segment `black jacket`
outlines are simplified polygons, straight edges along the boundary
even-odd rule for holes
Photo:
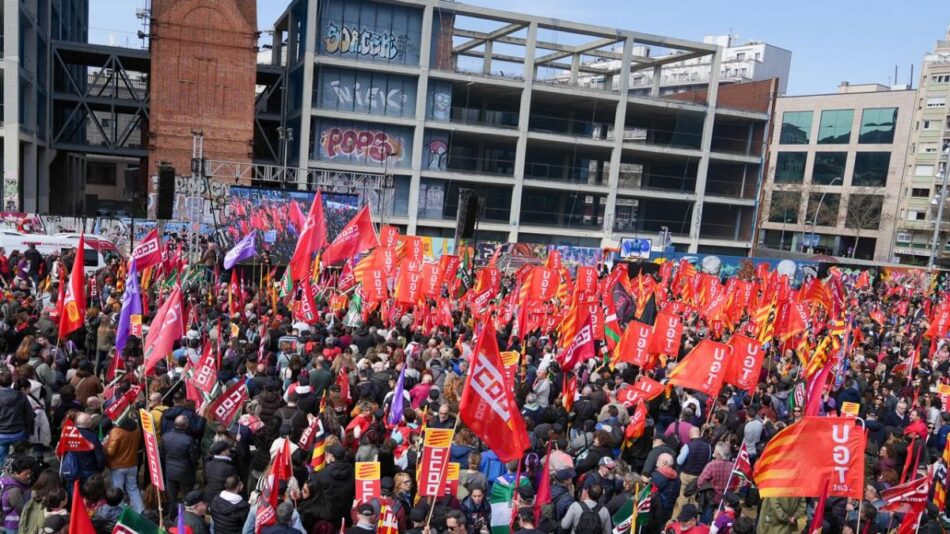
[[[179,415],[185,415],[189,420],[188,433],[197,440],[201,440],[205,432],[205,419],[197,415],[195,411],[186,408],[182,406],[173,406],[163,412],[161,420],[161,435],[171,432],[174,428],[174,420]]]
[[[249,513],[250,506],[243,498],[239,502],[235,503],[223,498],[219,493],[212,501],[210,505],[210,511],[212,519],[214,523],[215,534],[240,534]]]
[[[601,458],[613,456],[613,452],[610,448],[602,446],[595,446],[590,448],[588,455],[575,466],[575,471],[579,474],[595,469],[596,469]]]
[[[0,434],[15,434],[21,432],[25,432],[28,436],[32,434],[34,429],[34,414],[26,395],[20,391],[15,390],[11,388],[0,388]]]
[[[341,519],[348,516],[355,496],[354,465],[343,461],[335,461],[311,477],[310,483],[316,490],[317,494],[329,504],[325,517],[319,519],[324,519],[338,526]]]
[[[225,481],[229,475],[238,475],[238,470],[232,459],[226,456],[211,456],[206,459],[204,465],[205,478],[206,478],[205,496],[209,502],[224,489]]]
[[[174,429],[162,435],[160,451],[163,464],[163,471],[167,480],[184,481],[194,481],[196,474],[196,465],[199,455],[198,442],[184,430]]]

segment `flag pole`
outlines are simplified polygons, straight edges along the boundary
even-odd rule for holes
[[[736,470],[739,458],[742,452],[742,447],[745,445],[740,445],[740,450],[733,464],[733,466],[727,479],[727,483],[724,490],[720,500],[720,503],[718,504],[716,513],[721,512],[724,501],[725,494],[730,490],[731,485],[731,481]]]
[[[855,530],[855,534],[860,534],[861,532],[860,527],[862,515],[863,505],[863,498],[859,499],[858,512],[856,526]]]

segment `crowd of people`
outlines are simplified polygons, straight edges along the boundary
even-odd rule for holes
[[[42,257],[34,250],[8,257],[0,249],[0,276],[6,289],[0,309],[0,349],[6,365],[0,370],[0,512],[5,533],[59,533],[68,529],[75,482],[97,533],[111,533],[128,509],[171,531],[183,528],[193,534],[303,534],[387,532],[428,533],[577,533],[790,534],[808,529],[818,500],[804,497],[759,497],[754,484],[733,472],[737,454],[744,449],[753,465],[774,434],[802,418],[803,404],[798,396],[809,357],[802,347],[814,347],[832,325],[814,320],[800,345],[768,339],[757,385],[751,393],[726,384],[715,398],[674,386],[649,401],[644,432],[627,433],[634,406],[623,403],[617,393],[646,376],[664,384],[673,368],[701,339],[727,340],[753,318],[750,308],[732,325],[711,324],[694,309],[685,311],[680,350],[644,369],[604,355],[604,341],[597,341],[598,355],[564,374],[556,328],[512,336],[511,322],[497,329],[498,347],[519,354],[514,394],[530,440],[521,458],[505,463],[460,421],[459,404],[481,327],[466,299],[452,299],[451,322],[433,327],[407,311],[390,321],[380,308],[355,320],[331,301],[332,287],[316,293],[317,320],[300,321],[294,294],[275,297],[276,273],[261,288],[250,275],[240,289],[243,306],[236,313],[217,251],[201,256],[209,275],[182,288],[187,309],[185,334],[149,376],[143,376],[143,341],[133,334],[120,352],[115,347],[126,269],[118,261],[88,278],[86,325],[63,339],[58,337],[60,273],[72,264],[70,257]],[[864,501],[831,496],[824,502],[823,533],[878,534],[898,528],[903,516],[884,510],[881,492],[930,471],[946,476],[943,461],[950,425],[943,389],[950,371],[950,351],[943,341],[926,337],[941,294],[898,278],[863,284],[845,283],[849,332],[840,367],[821,394],[820,414],[839,414],[846,402],[855,404],[867,430]],[[430,429],[454,429],[449,461],[459,464],[457,483],[442,497],[418,496],[424,436]],[[217,360],[216,395],[244,380],[249,399],[228,427],[207,413],[212,399],[189,392],[190,373],[206,350]],[[279,482],[273,520],[259,526],[274,460],[290,452],[291,476]],[[379,495],[357,503],[355,462],[379,462]],[[153,419],[164,481],[151,480],[139,408]],[[144,332],[171,285],[155,279],[142,290],[151,304],[143,314]],[[936,533],[950,525],[944,510],[930,503],[916,529]],[[66,425],[92,444],[92,450],[56,452]],[[133,387],[143,388],[131,407],[117,416],[109,409]],[[502,278],[498,301],[517,286],[512,272]],[[738,275],[753,282],[760,273],[748,268]],[[396,403],[403,408],[397,422],[390,417]],[[317,420],[320,437],[305,436]],[[385,509],[396,525],[382,524]]]

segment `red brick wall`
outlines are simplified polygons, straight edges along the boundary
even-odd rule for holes
[[[720,85],[717,100],[717,107],[756,112],[768,112],[770,99],[774,90],[773,85],[774,79],[735,84]],[[665,98],[703,104],[707,103],[707,89],[703,88],[664,96]]]
[[[150,173],[154,175],[160,161],[170,162],[179,174],[189,174],[192,151],[191,130],[203,130],[205,135],[204,146],[206,158],[233,161],[251,161],[252,153],[256,67],[257,23],[255,0],[153,0],[150,43],[151,61],[150,90]]]

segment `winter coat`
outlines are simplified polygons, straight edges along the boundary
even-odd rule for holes
[[[209,508],[214,525],[215,534],[241,534],[250,509],[249,503],[238,495],[223,491],[213,499]]]
[[[163,471],[167,480],[186,482],[195,480],[196,472],[196,463],[199,456],[199,450],[197,442],[185,430],[173,429],[172,431],[164,434],[161,439],[160,453],[164,467]]]
[[[0,434],[16,434],[24,431],[27,435],[33,434],[34,424],[34,412],[26,396],[23,392],[15,390],[11,388],[0,388]]]
[[[805,499],[797,497],[775,497],[763,499],[758,518],[757,534],[792,534],[800,530],[797,525],[790,522],[792,518],[799,520],[805,517],[806,509]]]
[[[666,475],[660,470],[655,470],[651,476],[651,482],[656,486],[659,506],[654,515],[660,524],[664,524],[671,519],[673,509],[680,492],[681,484],[679,478],[675,475],[671,477]]]
[[[354,465],[341,461],[334,461],[318,472],[311,476],[308,483],[314,488],[314,492],[324,504],[316,515],[318,519],[322,519],[337,524],[349,514],[355,494]]]
[[[204,464],[205,480],[206,478],[205,496],[210,500],[224,489],[225,482],[228,476],[233,475],[238,475],[238,470],[232,459],[227,456],[220,455],[218,456],[212,456],[206,459]]]

